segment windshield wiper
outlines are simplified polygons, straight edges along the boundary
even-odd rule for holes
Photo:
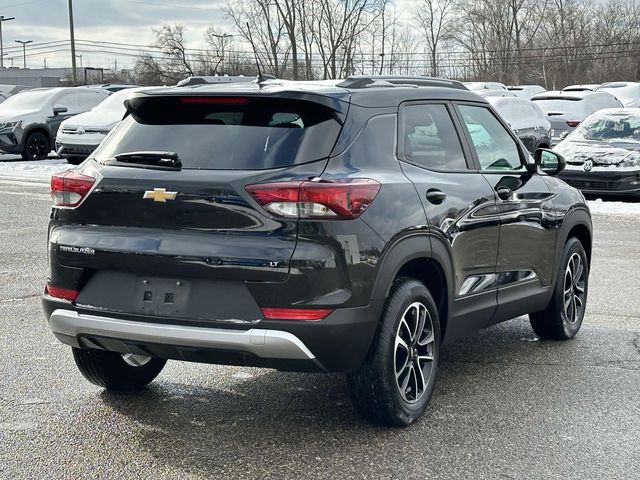
[[[182,164],[177,153],[173,152],[145,151],[139,151],[135,152],[126,152],[114,156],[115,163],[122,164],[133,164],[130,166],[143,166],[162,169],[173,170],[179,170],[182,168]]]

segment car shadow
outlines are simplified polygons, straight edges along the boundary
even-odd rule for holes
[[[220,383],[200,380],[200,384],[179,383],[160,379],[139,393],[123,394],[104,391],[100,394],[104,404],[133,423],[135,430],[133,448],[147,451],[160,463],[194,474],[210,477],[231,472],[237,477],[243,472],[263,471],[266,477],[300,475],[306,473],[287,469],[327,462],[341,462],[351,454],[361,458],[363,453],[387,450],[389,445],[418,441],[425,435],[437,443],[452,434],[443,418],[460,408],[469,409],[477,402],[475,388],[481,388],[477,372],[481,363],[519,362],[518,358],[537,358],[540,345],[524,323],[514,325],[493,327],[444,348],[438,386],[425,417],[409,428],[397,429],[371,425],[361,418],[351,405],[343,375],[303,374],[251,369],[237,380],[221,379]],[[504,380],[511,384],[519,381],[515,378]]]

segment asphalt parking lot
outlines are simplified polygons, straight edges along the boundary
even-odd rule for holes
[[[597,215],[588,311],[582,331],[575,340],[562,343],[536,341],[525,317],[485,330],[445,348],[439,383],[426,416],[407,429],[388,429],[369,426],[351,408],[342,376],[281,373],[276,371],[171,362],[149,389],[136,395],[108,394],[86,382],[77,371],[68,348],[58,343],[50,333],[41,312],[38,296],[45,282],[46,226],[50,204],[46,186],[0,180],[0,478],[399,478],[494,479],[499,478],[626,479],[640,477],[640,216]]]

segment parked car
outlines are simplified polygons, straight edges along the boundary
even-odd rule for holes
[[[492,97],[517,97],[516,94],[507,90],[479,90],[473,92],[485,98]]]
[[[110,131],[123,117],[126,111],[124,101],[132,92],[151,87],[140,87],[136,89],[131,88],[120,90],[110,95],[100,103],[89,111],[69,118],[60,124],[57,134],[55,146],[58,155],[66,159],[70,164],[77,165],[83,161],[91,154]]]
[[[553,149],[565,156],[568,167],[558,176],[587,195],[617,196],[634,196],[640,199],[640,108],[626,108],[601,110],[589,116],[576,129]]]
[[[503,83],[497,82],[465,82],[464,84],[466,88],[470,90],[475,92],[485,90],[507,90],[507,87]]]
[[[529,99],[535,95],[545,92],[546,90],[545,88],[539,85],[514,85],[506,87],[508,90],[514,93],[519,97]]]
[[[561,340],[573,337],[581,327],[587,298],[592,231],[589,209],[581,193],[554,177],[565,165],[561,154],[539,149],[534,161],[489,103],[454,81],[390,76],[349,78],[336,84],[282,81],[169,88],[136,93],[127,100],[128,115],[82,166],[51,177],[52,210],[48,238],[48,278],[42,304],[55,337],[71,347],[77,367],[91,383],[113,390],[140,390],[158,375],[168,359],[266,367],[296,371],[345,372],[353,404],[371,421],[391,425],[408,425],[422,415],[434,391],[442,345],[482,328],[528,313],[534,330],[541,338]]]
[[[20,154],[26,160],[37,160],[46,158],[54,145],[54,141],[59,126],[62,121],[71,116],[88,111],[107,97],[109,92],[99,89],[79,89],[72,87],[61,87],[59,88],[26,90],[12,96],[0,104],[0,151],[5,153]]]
[[[582,120],[592,113],[601,109],[622,107],[622,103],[612,95],[605,92],[579,91],[549,91],[532,97],[531,101],[535,102],[548,117],[551,124],[552,145],[556,145],[566,135],[579,125]]]
[[[551,125],[549,121],[538,105],[530,101],[523,98],[513,97],[488,97],[487,100],[508,124],[522,142],[529,152],[533,153],[539,148],[549,148],[551,144],[551,138],[550,133]]]
[[[636,82],[612,82],[608,83],[605,83],[596,88],[596,91],[609,93],[613,95],[622,103],[624,107],[633,108],[640,107],[640,83]]]
[[[579,84],[575,85],[570,85],[562,89],[562,91],[576,92],[589,91],[594,91],[602,84]]]

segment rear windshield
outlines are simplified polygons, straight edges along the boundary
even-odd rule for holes
[[[184,169],[224,169],[247,170],[278,168],[328,158],[342,127],[336,111],[314,102],[285,99],[259,99],[247,97],[162,97],[142,100],[134,104],[133,113],[118,125],[95,152],[94,157],[102,163],[108,162],[116,155],[131,152],[148,151],[177,152]]]

